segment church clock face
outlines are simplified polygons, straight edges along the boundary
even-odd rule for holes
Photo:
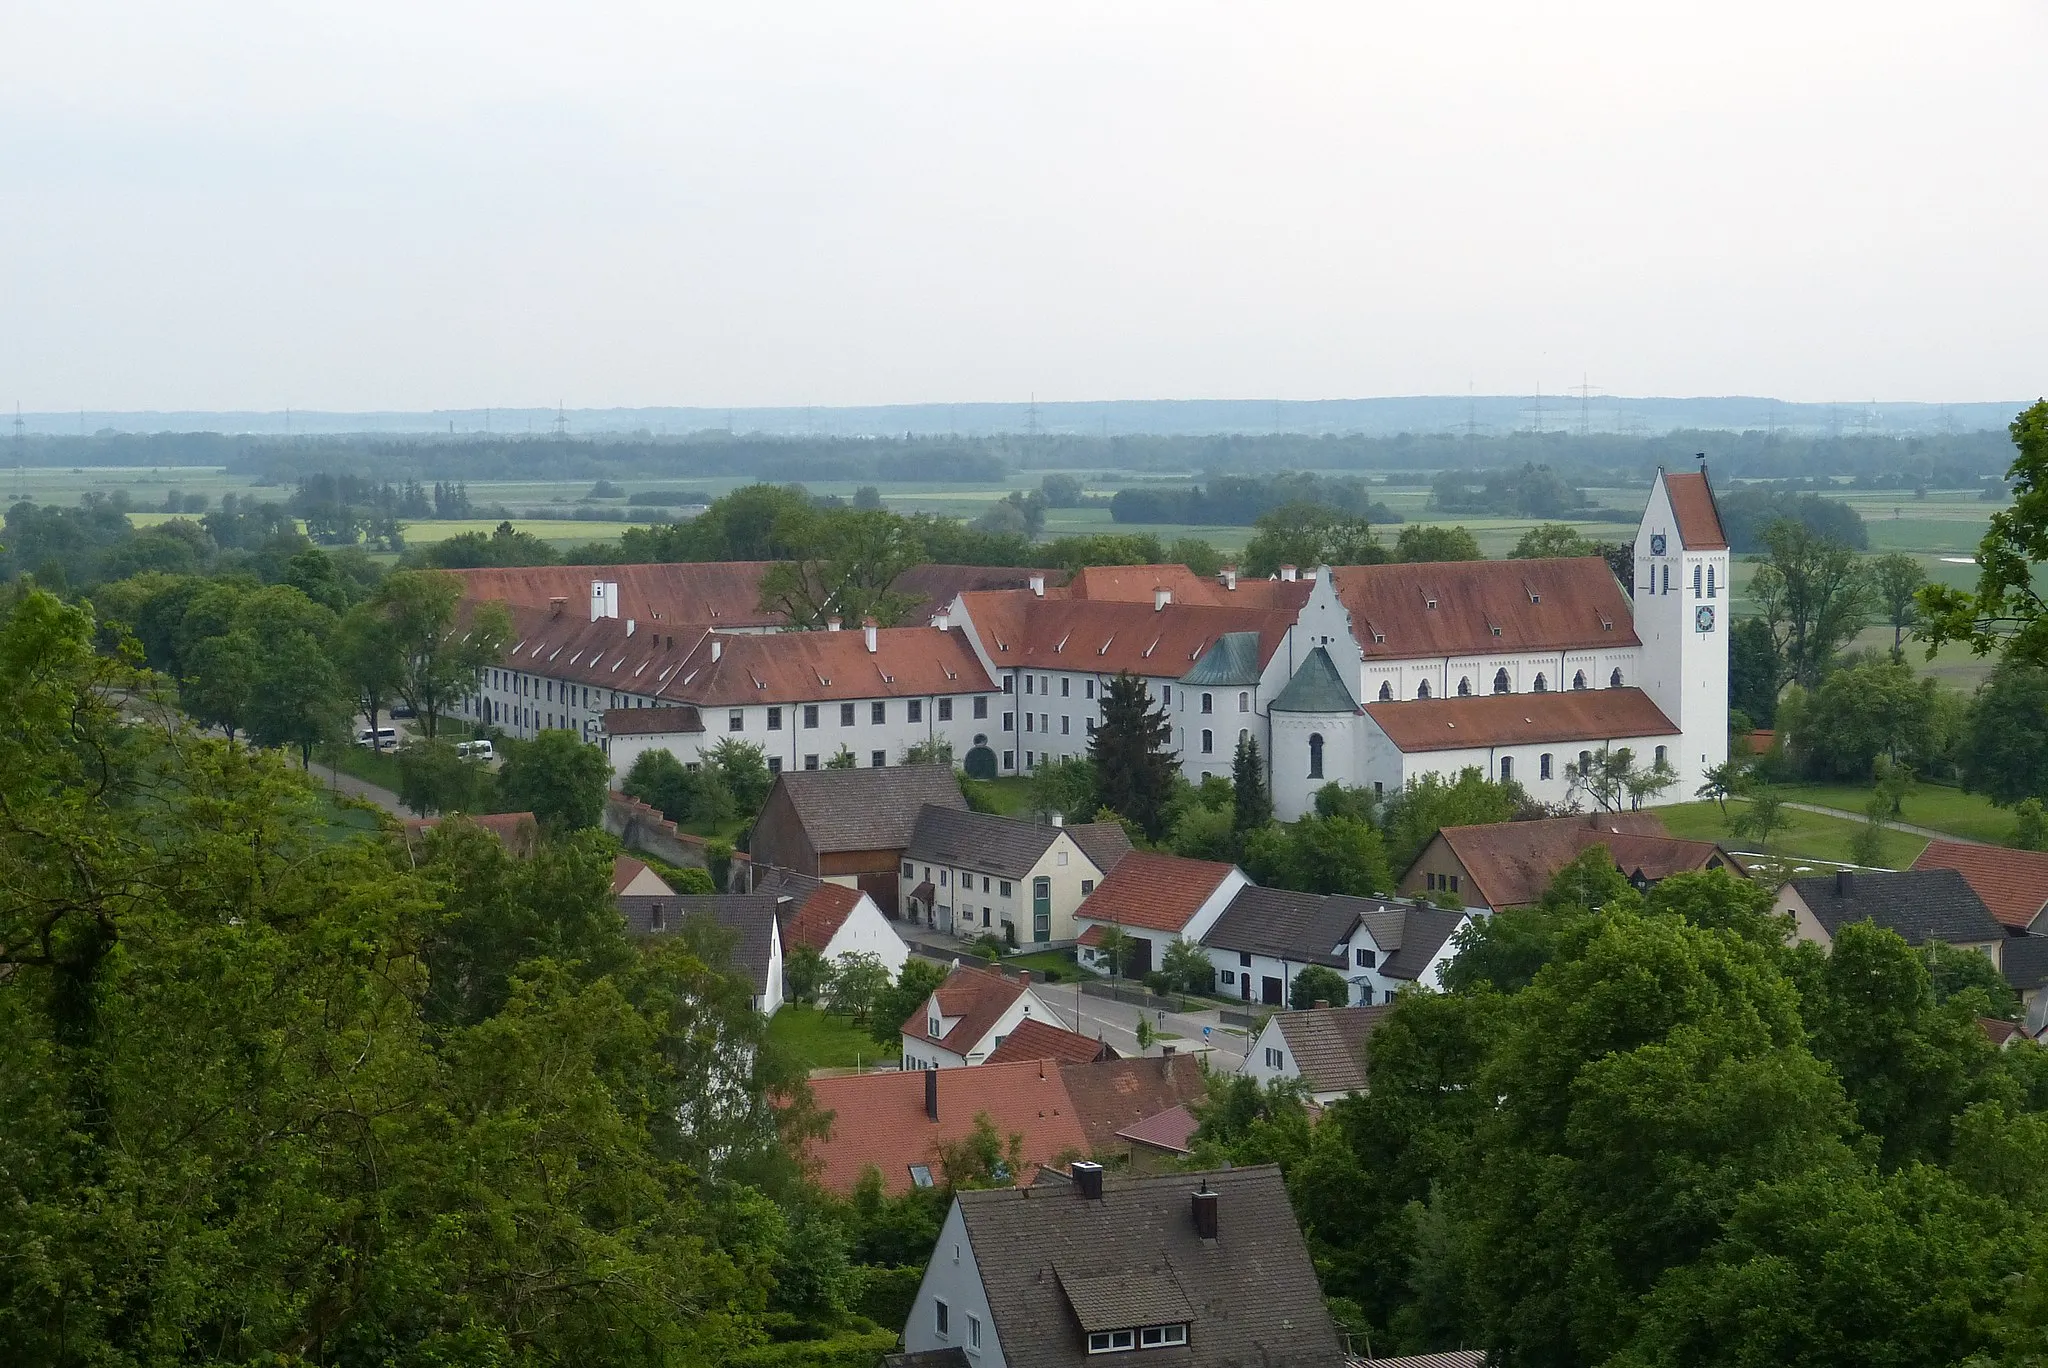
[[[1695,609],[1695,621],[1696,631],[1704,633],[1713,631],[1715,611],[1714,607],[1703,605]]]
[[[1653,533],[1650,538],[1650,551],[1653,556],[1663,556],[1667,554],[1667,538],[1665,533]]]

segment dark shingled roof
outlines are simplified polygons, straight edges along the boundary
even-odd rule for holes
[[[919,811],[905,855],[910,858],[951,866],[962,866],[1017,878],[1025,876],[1061,834],[1061,828],[947,806],[927,805]]]
[[[1831,938],[1847,923],[1864,919],[1895,932],[1913,946],[1936,940],[1956,945],[2005,940],[2007,933],[1957,870],[1854,871],[1846,893],[1838,892],[1839,884],[1835,875],[1791,880],[1791,885]]]
[[[1205,945],[1342,969],[1347,967],[1334,948],[1344,941],[1362,914],[1393,905],[1365,898],[1296,892],[1248,885],[1240,889],[1201,942]]]
[[[1275,1013],[1274,1020],[1286,1041],[1299,1072],[1315,1093],[1364,1091],[1367,1081],[1365,1041],[1392,1007],[1383,1005],[1365,1007],[1340,1007]]]
[[[1012,1368],[1081,1368],[1102,1362],[1088,1354],[1084,1326],[1122,1328],[1181,1319],[1189,1323],[1188,1346],[1133,1355],[1191,1368],[1257,1364],[1264,1368],[1340,1368],[1345,1360],[1276,1166],[1131,1179],[1105,1175],[1101,1200],[1082,1197],[1078,1186],[966,1191],[956,1197],[974,1249],[995,1332]],[[1190,1195],[1201,1185],[1217,1195],[1218,1235],[1212,1245],[1198,1238],[1192,1215]]]
[[[1128,833],[1119,821],[1099,821],[1069,825],[1066,829],[1072,838],[1092,863],[1106,875],[1113,871],[1125,856],[1133,849]]]
[[[674,932],[692,916],[709,916],[735,936],[730,959],[734,969],[748,974],[757,996],[767,994],[778,897],[772,893],[653,896],[642,895],[622,896],[615,899],[626,921],[629,935],[642,936]]]
[[[1308,656],[1270,706],[1272,711],[1307,713],[1348,713],[1356,711],[1356,701],[1326,648],[1318,645]]]
[[[1419,977],[1443,946],[1466,920],[1467,913],[1426,905],[1389,905],[1360,913],[1360,918],[1386,955],[1378,968],[1385,977],[1412,981]]]
[[[2008,936],[2001,949],[2002,972],[2009,985],[2022,993],[2048,986],[2048,935],[2030,935]]]
[[[1256,685],[1261,678],[1259,633],[1250,631],[1225,633],[1181,680],[1182,684],[1195,687],[1210,686],[1219,687]]]
[[[786,792],[816,853],[824,853],[904,849],[908,845],[921,811],[928,803],[965,811],[966,804],[950,764],[917,764],[874,768],[781,772],[776,781]]]

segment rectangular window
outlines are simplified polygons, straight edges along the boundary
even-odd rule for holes
[[[953,717],[953,699],[949,697],[942,697],[937,700],[937,721],[951,721]]]
[[[870,720],[872,725],[881,725],[886,723],[886,702],[877,701],[870,704]]]
[[[1086,697],[1092,700],[1095,696],[1096,681],[1091,677],[1086,683]]]
[[[1015,770],[1015,751],[1003,751],[1003,768],[1007,770]]]
[[[851,703],[842,703],[840,707],[840,726],[849,727],[855,725],[855,705]]]
[[[1061,850],[1056,853],[1056,866],[1061,867],[1066,867],[1069,863],[1069,854],[1066,850]]]
[[[773,731],[782,729],[782,710],[780,706],[770,706],[767,710],[767,729]]]
[[[1026,711],[1024,715],[1024,730],[1028,733],[1035,731],[1035,715]]]
[[[1512,781],[1514,771],[1512,757],[1502,756],[1499,761],[1499,777],[1502,782]]]
[[[1081,882],[1081,891],[1084,898],[1090,895],[1094,891],[1095,885],[1095,881],[1091,879],[1083,879]]]
[[[804,705],[803,711],[802,724],[805,729],[816,729],[819,725],[819,709],[817,705]]]
[[[1044,713],[1039,713],[1039,730],[1044,733],[1050,734],[1050,728],[1048,722],[1048,715]]]
[[[1213,714],[1213,694],[1205,692],[1200,696],[1200,712],[1205,715]]]
[[[1171,685],[1164,685],[1162,688],[1162,703],[1169,706],[1172,702],[1172,698]]]
[[[973,707],[972,714],[975,719],[986,719],[988,715],[988,698],[984,696],[977,696],[973,701]]]
[[[915,878],[915,866],[910,862],[906,861],[903,865],[903,879],[908,880]]]
[[[880,768],[886,766],[887,760],[886,750],[876,750],[871,752],[871,767]]]
[[[1061,719],[1061,734],[1066,735],[1070,734],[1071,728],[1070,729],[1071,717],[1063,715]]]
[[[1539,777],[1547,781],[1553,777],[1553,756],[1549,753],[1544,753],[1539,756]]]
[[[950,870],[942,867],[939,871],[939,883],[941,887],[945,887],[949,886],[950,878]]]
[[[545,685],[545,701],[554,701],[554,685],[553,681],[547,681]]]
[[[1264,1050],[1264,1055],[1266,1067],[1277,1070],[1284,1067],[1284,1052],[1277,1048],[1269,1047]]]
[[[1000,882],[999,887],[999,893],[1001,897],[1008,898],[1012,896],[1012,885],[1010,881],[1005,880]]]
[[[1013,677],[1005,676],[1002,682],[1002,691],[1006,694],[1010,694],[1014,692],[1014,681]]]
[[[949,1320],[949,1309],[945,1301],[935,1301],[935,1332],[939,1337],[944,1338],[950,1334]]]
[[[1063,676],[1060,682],[1061,686],[1060,691],[1061,697],[1069,697],[1071,693],[1071,679]]]
[[[1005,712],[1002,717],[1002,730],[1008,732],[1014,730],[1014,714],[1009,712]]]
[[[1362,968],[1374,968],[1376,963],[1376,952],[1370,949],[1359,948],[1354,951],[1355,965]]]
[[[1135,1341],[1135,1331],[1127,1329],[1103,1332],[1092,1332],[1089,1337],[1089,1354],[1114,1352],[1133,1348]]]
[[[744,714],[742,709],[734,709],[729,712],[728,725],[729,732],[737,733],[743,731],[744,721]]]
[[[983,875],[981,881],[981,892],[986,893],[991,892],[992,882],[990,876]]]
[[[767,762],[770,773],[777,773],[781,772],[782,766],[782,759],[778,756],[776,757],[769,757]]]
[[[922,721],[922,699],[911,699],[906,702],[906,720],[910,723],[917,723]]]
[[[805,754],[803,761],[803,768],[808,771],[814,771],[820,768],[819,755],[815,753]]]
[[[1716,567],[1709,565],[1706,570],[1706,598],[1711,599],[1716,598]]]
[[[981,1324],[978,1318],[970,1313],[967,1318],[967,1344],[970,1349],[979,1349],[981,1341]]]
[[[1460,891],[1460,876],[1453,875],[1449,877],[1449,891],[1454,892]]]
[[[1235,986],[1236,974],[1234,970],[1223,970],[1218,973],[1219,982],[1224,986]]]

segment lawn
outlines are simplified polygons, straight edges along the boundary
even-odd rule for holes
[[[341,772],[396,793],[400,787],[400,773],[395,751],[388,749],[376,751],[349,743],[323,747],[317,758]]]
[[[1030,779],[1023,775],[983,781],[973,781],[977,792],[987,797],[993,804],[997,813],[1005,816],[1022,817],[1030,813]]]
[[[2001,844],[2011,839],[2016,821],[2009,812],[1999,809],[1985,797],[1942,786],[1923,784],[1903,800],[1901,813],[1893,819],[1979,841]],[[1863,813],[1872,796],[1871,787],[1851,784],[1803,784],[1783,787],[1780,791],[1784,799]]]
[[[807,1071],[823,1068],[868,1068],[895,1059],[896,1050],[878,1043],[865,1029],[855,1026],[849,1017],[832,1014],[815,1007],[786,1002],[769,1022],[768,1039],[788,1049]]]
[[[1838,863],[1852,863],[1851,844],[1863,823],[1785,808],[1786,823],[1772,838],[1765,854]],[[1672,835],[1689,839],[1716,841],[1735,854],[1754,850],[1754,843],[1731,835],[1715,803],[1701,802],[1658,807],[1655,811]],[[1929,842],[1924,837],[1888,830],[1883,832],[1881,866],[1897,869],[1907,868]],[[1730,816],[1737,810],[1731,802]]]
[[[1030,970],[1035,980],[1054,982],[1076,980],[1079,970],[1070,951],[1047,951],[1005,956],[1001,961],[1002,968],[1009,971]]]

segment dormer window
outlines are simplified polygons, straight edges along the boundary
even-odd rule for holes
[[[935,1039],[942,1037],[942,1022],[940,1017],[934,1015],[928,1018],[928,1034]]]
[[[1088,1340],[1088,1352],[1092,1355],[1127,1351],[1137,1348],[1157,1348],[1182,1346],[1188,1343],[1188,1327],[1186,1323],[1171,1324],[1092,1332]]]

